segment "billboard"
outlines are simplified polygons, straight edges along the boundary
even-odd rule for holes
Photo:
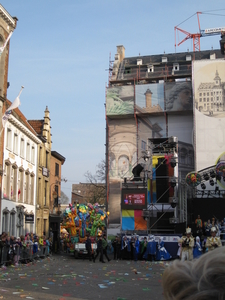
[[[107,88],[106,105],[106,115],[108,116],[129,115],[133,115],[134,113],[134,86],[118,86],[114,87],[111,87]]]
[[[225,87],[225,61],[222,59],[215,59],[211,60],[193,61],[193,75],[194,97],[194,122],[196,127],[195,130],[195,142],[196,164],[196,170],[201,170],[216,164],[216,162],[225,149]]]
[[[159,113],[164,111],[164,84],[162,83],[157,83],[153,84],[137,85],[135,88],[135,93],[136,113],[139,114],[144,114]]]
[[[191,81],[179,81],[177,82],[173,82],[165,83],[165,109],[167,112],[172,111],[192,111],[193,107],[192,87],[191,82]]]
[[[121,227],[122,231],[129,231],[143,230],[147,230],[147,222],[142,215],[142,210],[122,210],[122,222]]]
[[[139,188],[135,189],[131,188],[133,189],[122,189],[121,198],[121,209],[130,210],[142,210],[147,208],[147,189],[145,188]]]

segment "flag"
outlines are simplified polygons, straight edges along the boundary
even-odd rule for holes
[[[24,87],[22,86],[20,91],[18,95],[14,101],[6,111],[3,116],[2,119],[2,125],[4,129],[5,125],[7,122],[11,114],[13,109],[17,108],[21,103],[19,98],[21,94]]]
[[[3,46],[1,47],[0,48],[0,57],[5,48],[13,32],[11,31],[6,40]]]

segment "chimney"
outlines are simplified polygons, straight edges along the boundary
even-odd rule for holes
[[[145,95],[146,103],[146,108],[151,108],[152,106],[152,93],[150,89],[147,89],[146,93],[143,95]]]

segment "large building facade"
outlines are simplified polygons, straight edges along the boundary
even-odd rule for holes
[[[106,144],[107,180],[107,202],[110,213],[109,220],[109,228],[123,228],[123,219],[131,215],[131,213],[121,209],[121,190],[124,180],[132,179],[133,175],[132,170],[139,162],[144,165],[143,175],[150,179],[148,186],[148,209],[153,206],[160,210],[158,218],[164,213],[163,206],[172,201],[170,191],[164,201],[160,200],[162,186],[171,189],[169,182],[171,174],[176,177],[176,186],[174,190],[175,203],[174,220],[179,223],[187,222],[186,196],[187,197],[185,178],[190,171],[200,170],[216,164],[216,162],[225,150],[224,127],[225,118],[224,109],[224,100],[225,62],[220,50],[205,51],[131,57],[125,57],[125,50],[124,46],[118,46],[113,65],[109,77],[106,100]],[[161,175],[158,168],[162,168],[162,155],[158,152],[156,168],[158,175],[154,177],[154,161],[151,155],[151,163],[146,164],[145,157],[146,151],[150,151],[152,155],[152,140],[157,140],[160,146],[160,139],[164,140],[170,137],[176,137],[178,142],[176,149],[176,171],[170,173],[170,168],[165,166],[166,173]],[[160,176],[166,176],[164,183],[160,182]],[[133,211],[133,217],[135,224],[135,214],[141,213]],[[168,161],[168,153],[163,159]],[[161,208],[156,206],[161,201]],[[219,183],[223,184],[223,180]]]
[[[57,200],[60,196],[61,172],[61,167],[65,160],[65,158],[55,151],[51,151],[52,144],[51,137],[50,114],[47,106],[44,112],[44,118],[40,120],[27,120],[26,118],[18,108],[13,109],[4,128],[0,125],[0,192],[1,196],[0,203],[0,232],[5,231],[12,235],[23,235],[29,232],[37,233],[38,235],[49,234],[49,217],[53,209],[51,205],[53,183],[50,181],[54,179],[54,191],[57,192]],[[7,88],[9,87],[8,76],[9,50],[10,38],[17,25],[17,18],[11,16],[1,4],[0,6],[0,115],[1,121],[5,112],[9,107],[11,103],[7,98]],[[52,171],[54,176],[49,178]]]
[[[10,235],[17,236],[23,235],[27,232],[35,232],[36,220],[36,196],[37,162],[38,145],[42,142],[38,138],[35,131],[29,124],[18,108],[13,111],[13,112],[4,129],[3,134],[5,138],[4,151],[2,188],[1,211],[1,218],[0,231],[8,232]],[[9,106],[9,101],[7,100],[5,104]]]

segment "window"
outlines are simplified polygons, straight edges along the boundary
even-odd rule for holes
[[[209,96],[209,92],[207,92],[207,96]]]
[[[211,92],[211,96],[213,96],[213,92]]]
[[[55,176],[59,176],[59,164],[57,163],[55,163]]]
[[[9,232],[9,211],[7,210],[3,210],[3,214],[2,227],[2,231],[7,232]]]
[[[44,236],[47,232],[47,219],[44,219],[44,229],[43,227],[44,231],[43,229]]]
[[[25,177],[26,175],[26,180],[25,184],[26,188],[25,195],[25,203],[29,203],[30,191],[30,179],[29,172],[24,173],[26,174]]]
[[[207,98],[207,102],[209,102],[209,98]]]
[[[55,198],[54,199],[54,205],[58,206],[59,202],[58,204],[58,185],[55,185],[55,192],[57,193],[57,197]]]
[[[41,182],[41,178],[38,178],[38,183],[37,198],[37,204],[40,205],[41,201],[40,202],[41,196],[41,185],[42,187]]]
[[[32,146],[31,151],[31,163],[33,163],[34,165],[35,161],[35,148],[36,147]]]
[[[11,194],[10,187],[11,171],[11,165],[8,161],[6,162],[5,163],[5,170],[4,174],[3,191],[3,197],[6,199],[10,199],[10,192]]]
[[[12,211],[10,214],[10,224],[9,228],[10,226],[9,230],[10,234],[11,235],[15,236],[16,234],[16,216],[15,211]]]
[[[13,201],[17,201],[17,188],[18,174],[18,170],[16,165],[13,165],[12,168],[12,175],[13,183],[11,191],[11,198]]]
[[[7,128],[7,134],[6,147],[11,150],[12,148],[12,132],[10,128]]]
[[[202,93],[199,93],[199,96],[202,96]]]
[[[34,178],[35,178],[33,172],[31,175],[31,187],[30,200],[30,204],[33,205],[34,205],[34,183],[35,185]]]
[[[146,142],[142,140],[141,143],[141,148],[142,150],[146,150]]]
[[[173,66],[173,70],[175,71],[179,71],[179,64],[178,63],[174,63]]]
[[[25,139],[21,138],[20,145],[20,156],[24,158],[24,140]]]
[[[203,101],[206,102],[206,98],[203,98]]]
[[[44,206],[48,205],[47,204],[47,181],[45,181],[44,194]]]
[[[18,196],[18,200],[19,202],[23,202],[24,186],[24,171],[21,167],[21,169],[19,169],[19,179],[18,177],[19,185]]]
[[[39,150],[39,165],[42,166],[42,147],[40,147]]]
[[[184,164],[186,163],[186,155],[183,153],[181,153],[180,160],[181,163]]]
[[[27,143],[26,152],[26,157],[27,161],[30,161],[30,143]]]
[[[45,167],[48,168],[48,160],[49,154],[47,150],[46,153],[46,163]]]
[[[153,73],[154,71],[154,65],[149,65],[148,68],[148,73]]]
[[[199,102],[202,102],[202,98],[199,98]]]
[[[16,154],[18,154],[18,137],[17,133],[14,133],[14,139],[13,148],[13,152]]]

